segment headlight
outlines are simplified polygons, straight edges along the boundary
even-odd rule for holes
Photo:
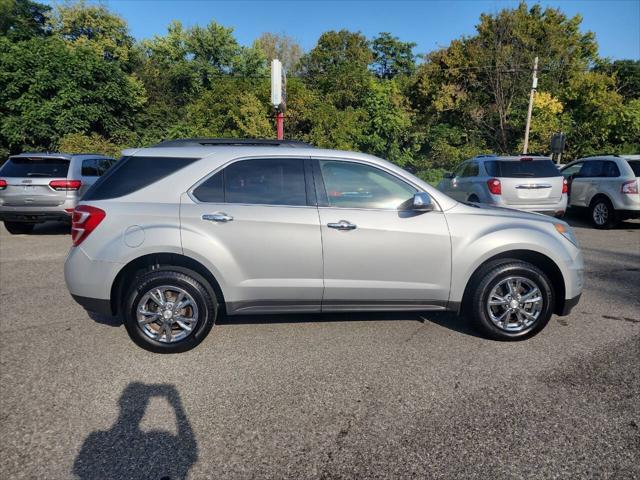
[[[572,229],[568,225],[561,223],[554,223],[554,226],[558,233],[559,233],[576,246],[578,246],[578,241],[574,234]]]

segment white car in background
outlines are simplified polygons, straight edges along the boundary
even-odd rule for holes
[[[589,209],[591,223],[597,228],[602,229],[612,228],[621,220],[640,217],[640,199],[638,178],[640,174],[640,155],[606,155],[583,158],[575,161],[563,167],[561,171],[569,186],[569,207],[577,209]]]
[[[561,218],[566,211],[568,196],[568,185],[557,167],[549,157],[525,155],[519,156],[498,156],[491,154],[477,156],[462,163],[454,173],[448,173],[438,185],[438,189],[457,200],[491,205],[547,214]]]

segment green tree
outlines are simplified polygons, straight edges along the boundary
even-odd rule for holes
[[[329,100],[339,108],[350,106],[356,106],[361,100],[369,84],[370,73],[367,68],[372,59],[372,53],[369,47],[367,39],[361,34],[342,30],[325,32],[320,37],[315,47],[301,59],[302,72],[309,84],[327,96]]]
[[[422,114],[423,122],[440,121],[475,129],[474,136],[480,136],[490,148],[498,152],[511,153],[515,151],[523,135],[534,56],[539,56],[541,69],[539,86],[556,97],[571,78],[582,73],[597,57],[597,47],[593,34],[580,32],[581,17],[569,18],[559,10],[535,5],[529,9],[525,3],[521,3],[516,9],[505,9],[494,15],[482,14],[476,35],[453,41],[449,47],[430,53],[418,71],[412,92],[415,105]]]
[[[101,136],[96,133],[87,134],[81,133],[72,133],[63,136],[57,144],[56,150],[68,153],[78,153],[85,152],[98,153],[116,158],[120,156],[123,148]]]
[[[76,2],[58,5],[49,19],[49,23],[52,33],[60,37],[70,44],[81,46],[87,46],[93,49],[106,60],[117,60],[125,64],[131,61],[131,52],[134,41],[129,34],[126,22],[120,17],[112,13],[103,5],[87,5],[84,0],[80,0]]]
[[[46,35],[46,23],[47,15],[52,7],[28,0],[0,0],[0,36],[5,36],[14,41],[26,40],[33,37]]]
[[[371,46],[373,54],[373,70],[379,78],[388,79],[394,78],[398,75],[409,75],[413,74],[416,68],[416,58],[413,52],[416,43],[412,42],[402,42],[396,37],[387,32],[382,32],[372,41]]]
[[[286,35],[270,33],[262,33],[255,42],[254,45],[262,50],[269,63],[274,59],[279,59],[282,63],[283,67],[285,71],[293,73],[297,68],[303,53],[301,46],[292,38]]]
[[[53,149],[61,137],[69,133],[84,133],[95,132],[106,137],[131,129],[133,115],[145,101],[144,89],[140,83],[120,70],[116,63],[106,61],[91,48],[85,46],[71,47],[58,38],[34,38],[17,44],[0,37],[0,142],[14,150],[37,147]]]

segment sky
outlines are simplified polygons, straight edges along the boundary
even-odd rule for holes
[[[180,20],[184,26],[205,25],[213,20],[227,27],[233,27],[236,39],[243,45],[249,45],[263,32],[284,33],[294,38],[307,51],[313,48],[320,34],[328,30],[346,29],[361,32],[370,38],[385,30],[403,40],[417,42],[416,53],[421,54],[449,45],[450,41],[463,35],[473,35],[481,13],[495,13],[503,8],[517,6],[518,1],[496,0],[435,0],[391,1],[385,0],[333,1],[290,1],[138,0],[90,0],[89,3],[101,3],[127,20],[132,34],[137,40],[164,34],[171,20]],[[579,13],[583,18],[583,29],[595,32],[602,57],[640,59],[640,0],[545,0],[534,3],[561,8],[569,17]],[[55,4],[55,0],[42,3]]]

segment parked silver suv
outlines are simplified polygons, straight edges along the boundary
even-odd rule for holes
[[[35,224],[49,220],[60,220],[70,222],[72,212],[78,200],[93,183],[115,163],[114,159],[98,154],[27,153],[9,157],[0,170],[0,218],[9,232],[13,234],[28,233],[34,228]]]
[[[543,213],[559,217],[564,215],[567,204],[567,184],[556,165],[548,157],[532,156],[497,156],[492,154],[477,156],[462,163],[454,173],[447,173],[437,188],[457,200],[481,203]]]
[[[565,316],[579,300],[583,281],[583,260],[570,226],[550,217],[511,210],[459,203],[391,163],[369,155],[343,151],[323,150],[292,142],[195,139],[165,142],[150,148],[126,151],[122,160],[92,186],[73,213],[72,246],[65,264],[66,283],[75,300],[90,311],[122,315],[129,335],[138,345],[156,352],[177,352],[190,349],[202,341],[221,314],[326,312],[377,310],[451,311],[467,313],[487,336],[498,339],[520,339],[539,333],[553,313]]]
[[[640,217],[640,196],[639,191],[640,161],[640,155],[630,155],[624,156],[607,155],[584,158],[573,162],[562,168],[562,173],[570,185],[569,206],[578,210],[583,209],[589,209],[591,222],[596,228],[603,229],[614,227],[620,220]]]

